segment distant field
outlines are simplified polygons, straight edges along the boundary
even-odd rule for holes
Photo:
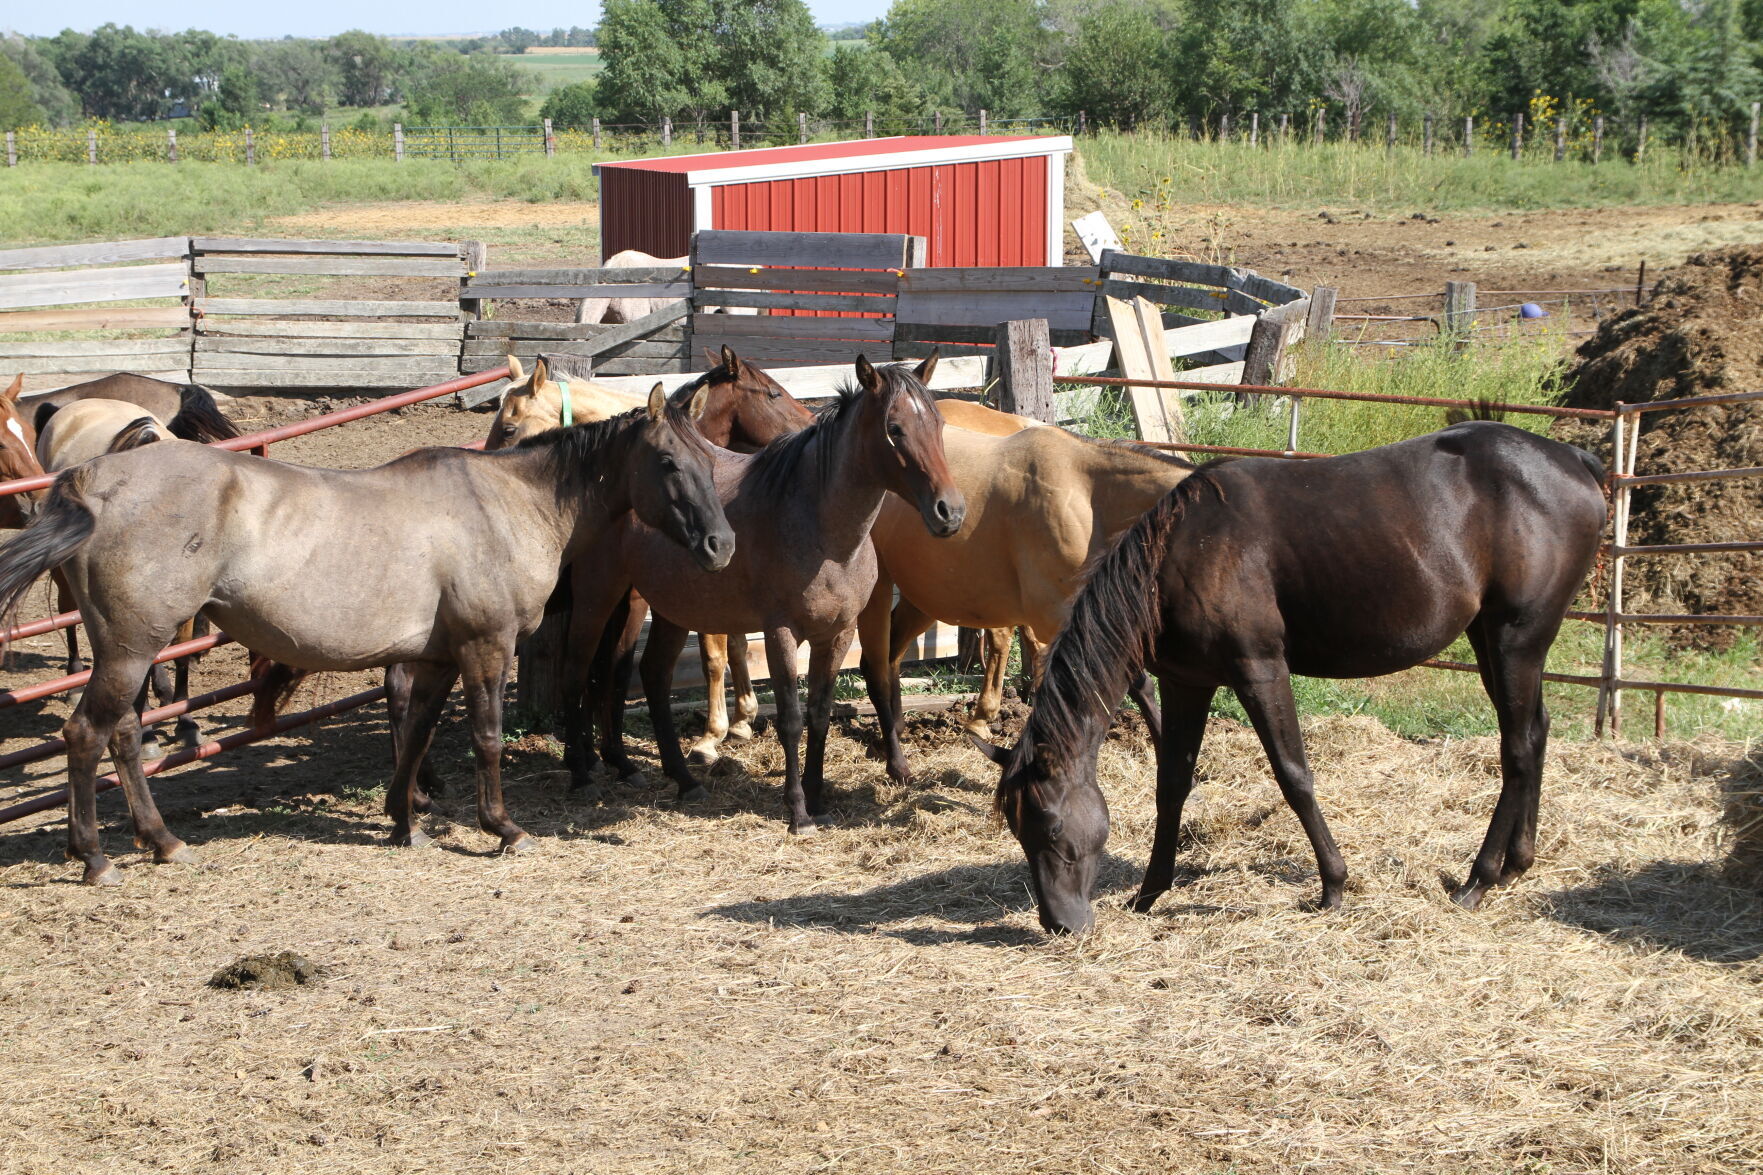
[[[549,91],[564,86],[591,79],[604,67],[597,48],[583,48],[543,47],[528,50],[525,54],[510,57],[519,68],[538,76],[542,90]]]

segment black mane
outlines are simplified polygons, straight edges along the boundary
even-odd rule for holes
[[[546,449],[546,469],[560,502],[578,498],[599,488],[613,463],[606,459],[607,451],[646,420],[647,407],[639,407],[601,421],[589,422],[552,429],[521,440],[515,450]],[[708,459],[713,451],[686,412],[669,404],[664,410],[666,419],[688,446]]]

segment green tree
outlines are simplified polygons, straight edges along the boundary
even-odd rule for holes
[[[412,122],[431,125],[504,125],[525,122],[524,75],[510,62],[485,55],[467,59],[455,57],[432,72],[411,91],[406,110]]]
[[[44,123],[46,119],[45,111],[35,102],[30,80],[24,71],[10,56],[0,55],[0,130],[12,130]]]
[[[49,125],[66,126],[77,120],[80,112],[79,100],[63,83],[60,73],[47,55],[40,51],[37,43],[15,35],[0,35],[0,55],[8,59],[22,71],[31,87],[31,101],[41,112],[43,122]]]
[[[392,92],[392,76],[397,57],[394,46],[387,39],[359,30],[351,30],[331,38],[326,45],[326,51],[336,65],[340,78],[340,96],[343,104],[349,106],[375,106],[387,101]]]
[[[233,67],[225,70],[220,78],[215,97],[204,103],[199,110],[199,119],[205,128],[211,130],[235,130],[251,124],[260,111],[257,75],[248,69]]]
[[[539,43],[541,39],[540,34],[532,30],[517,26],[500,31],[497,38],[505,45],[509,52],[516,54],[523,54],[531,47]]]
[[[540,110],[540,117],[550,119],[555,128],[581,128],[589,126],[599,112],[596,100],[596,87],[594,81],[584,81],[560,87],[548,95]]]
[[[711,67],[726,89],[729,107],[758,119],[777,119],[804,112],[814,114],[824,109],[830,97],[823,38],[803,0],[711,0],[716,19],[713,33],[717,51]]]
[[[597,36],[605,68],[597,79],[597,98],[607,118],[619,122],[655,122],[664,116],[702,120],[728,108],[728,92],[714,73],[716,51],[712,31],[714,16],[709,0],[606,0]]]
[[[335,99],[340,83],[340,75],[335,61],[326,55],[321,42],[307,39],[289,38],[258,46],[250,66],[259,78],[264,96],[285,109],[321,114],[327,110]]]
[[[1059,75],[1056,101],[1068,113],[1082,111],[1101,124],[1128,128],[1165,121],[1171,112],[1169,77],[1173,71],[1167,34],[1146,6],[1129,0],[1118,0],[1083,17]]]
[[[888,53],[860,46],[841,45],[836,48],[829,65],[831,98],[828,113],[835,119],[846,121],[861,120],[871,111],[881,122],[896,121],[921,115],[926,110],[927,100],[921,88],[907,78],[894,58]]]
[[[905,73],[936,103],[972,113],[983,108],[999,118],[1043,113],[1047,99],[1042,91],[1049,71],[1057,65],[1058,41],[1047,24],[1047,12],[1040,0],[895,0],[884,19],[871,27],[870,44],[891,54]]]
[[[56,37],[57,51],[56,65],[69,87],[79,96],[84,112],[89,116],[120,121],[157,119],[168,106],[167,92],[186,90],[190,79],[184,75],[170,45],[163,39],[109,22],[85,37],[65,32]]]

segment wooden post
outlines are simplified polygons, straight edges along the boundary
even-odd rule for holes
[[[246,161],[247,165],[254,165],[255,160],[254,137],[253,127],[247,126],[244,128]]]
[[[1647,118],[1643,114],[1639,119],[1634,159],[1635,164],[1639,165],[1643,161],[1647,142]]]
[[[5,134],[6,160],[6,167],[17,167],[16,132],[8,130]]]
[[[602,144],[602,131],[600,119],[596,117],[591,120],[592,147],[596,151],[600,151]]]
[[[459,304],[462,311],[477,320],[484,317],[486,302],[481,299],[469,299],[464,296],[469,278],[487,269],[487,248],[483,242],[467,240],[460,243],[461,257],[466,273],[459,281]]]
[[[404,139],[402,123],[395,123],[393,136],[394,154],[395,160],[402,162],[404,156]]]
[[[1524,115],[1521,111],[1513,115],[1511,146],[1511,159],[1518,160],[1522,157],[1524,128]]]
[[[1434,147],[1434,114],[1428,110],[1423,117],[1423,154],[1428,157],[1432,155]]]
[[[1282,382],[1286,375],[1287,348],[1298,324],[1304,321],[1309,312],[1309,299],[1301,300],[1264,311],[1255,321],[1244,355],[1243,383],[1251,385],[1270,385]],[[1252,403],[1256,397],[1250,396],[1247,401]]]
[[[560,581],[539,625],[517,648],[516,705],[521,712],[520,719],[539,729],[550,729],[562,712],[564,684],[569,675],[571,605],[572,593],[569,583]]]
[[[1055,420],[1052,377],[1053,373],[1048,320],[1037,318],[1000,323],[996,329],[994,358],[995,366],[994,374],[1000,389],[1000,405],[1003,411],[1051,423]]]
[[[1082,110],[1077,111],[1076,128],[1076,133],[1081,136],[1085,132],[1086,124],[1086,112]]]
[[[1396,114],[1390,113],[1387,120],[1386,141],[1386,151],[1393,151],[1397,140],[1398,123]]]
[[[1447,281],[1445,295],[1444,325],[1445,333],[1457,335],[1466,334],[1472,327],[1476,308],[1477,292],[1476,283],[1467,281]]]
[[[1565,116],[1557,116],[1555,130],[1555,145],[1554,158],[1556,162],[1564,161],[1566,153],[1566,133],[1567,121]]]
[[[1603,114],[1594,116],[1593,129],[1593,139],[1592,162],[1596,165],[1601,161],[1601,157],[1604,135],[1605,122]]]
[[[664,146],[670,146],[672,138],[672,121],[670,116],[663,116],[661,126],[661,141]]]
[[[874,111],[866,111],[865,118],[865,125],[864,138],[869,139],[874,138]]]
[[[1287,139],[1289,132],[1289,113],[1280,113],[1278,133],[1282,143]]]
[[[1258,112],[1251,112],[1250,119],[1249,146],[1253,148],[1258,145],[1259,118]]]
[[[934,112],[934,134],[941,135],[943,131],[943,116],[941,110],[939,109]]]
[[[808,140],[807,114],[799,112],[798,119],[799,144],[806,144]]]
[[[985,108],[981,108],[978,115],[978,132],[981,136],[988,134],[988,112]]]
[[[553,131],[553,124],[551,119],[547,118],[543,120],[543,137],[545,156],[550,157],[555,156],[555,139]]]
[[[327,161],[331,159],[331,151],[330,130],[328,122],[321,123],[321,158]]]
[[[1754,168],[1757,160],[1758,148],[1760,113],[1763,113],[1763,102],[1752,102],[1751,107],[1751,113],[1747,137],[1746,152],[1746,168]]]
[[[1305,346],[1320,351],[1331,334],[1338,292],[1338,287],[1316,286],[1311,292],[1308,312],[1305,319]]]
[[[1463,126],[1463,153],[1465,157],[1473,156],[1474,121],[1473,116],[1465,116]]]
[[[1228,111],[1220,114],[1219,122],[1218,139],[1221,142],[1229,142],[1231,131],[1231,119]]]
[[[175,127],[168,127],[167,132],[167,161],[174,164],[178,162],[178,154],[176,132]]]
[[[730,110],[731,148],[738,150],[740,146],[740,117],[738,111]]]
[[[1314,143],[1319,144],[1325,141],[1326,133],[1326,107],[1317,107],[1314,128]]]
[[[97,146],[97,133],[95,128],[88,128],[88,163],[95,166],[98,161]]]

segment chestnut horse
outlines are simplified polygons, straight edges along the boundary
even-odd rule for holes
[[[186,617],[201,612],[257,653],[299,668],[345,670],[409,663],[413,690],[398,733],[399,759],[387,799],[395,845],[427,840],[410,819],[414,780],[451,685],[463,675],[476,759],[478,823],[512,853],[532,846],[503,804],[500,773],[502,696],[517,640],[537,625],[561,564],[596,542],[608,524],[632,511],[686,551],[694,572],[721,570],[735,543],[711,477],[712,449],[655,386],[647,410],[541,435],[510,452],[484,454],[450,448],[425,449],[370,470],[311,469],[189,443],[169,442],[100,458],[60,474],[32,523],[0,551],[0,617],[9,617],[38,575],[64,565],[94,646],[93,675],[63,734],[68,748],[70,857],[84,861],[87,884],[118,884],[122,879],[99,845],[95,800],[98,759],[108,743],[133,815],[137,840],[160,862],[188,860],[190,851],[164,826],[141,771],[135,699],[151,658]]]
[[[1340,905],[1347,870],[1315,799],[1288,675],[1356,679],[1393,673],[1430,659],[1466,630],[1499,721],[1503,783],[1483,844],[1454,901],[1474,910],[1490,887],[1516,880],[1532,864],[1548,718],[1541,692],[1544,659],[1596,555],[1606,511],[1600,463],[1583,451],[1504,424],[1480,421],[1351,455],[1301,462],[1261,459],[1209,463],[1184,481],[1132,527],[1093,569],[1047,655],[1033,710],[1017,745],[1009,751],[974,740],[1003,769],[996,805],[1026,853],[1042,926],[1053,932],[1081,931],[1092,924],[1091,892],[1108,830],[1107,808],[1095,778],[1097,753],[1126,684],[1147,664],[1160,682],[1163,713],[1154,844],[1134,909],[1143,913],[1172,885],[1180,822],[1213,696],[1221,685],[1234,689],[1262,742],[1283,795],[1298,817],[1317,856],[1323,909]]]
[[[642,663],[643,680],[664,770],[686,802],[703,793],[686,764],[671,720],[671,675],[689,630],[729,633],[763,632],[785,755],[785,788],[792,833],[811,834],[823,812],[824,753],[836,674],[853,638],[857,617],[872,594],[878,567],[869,532],[889,494],[907,499],[931,534],[951,535],[959,529],[967,508],[943,455],[943,423],[923,383],[936,365],[934,356],[913,371],[856,360],[857,387],[846,389],[808,428],[773,442],[754,456],[718,452],[715,475],[738,546],[728,571],[713,580],[673,556],[653,531],[629,518],[575,564],[574,671],[565,691],[567,760],[578,784],[585,784],[592,757],[580,709],[590,661],[607,623],[632,587],[649,603],[652,619]],[[806,768],[796,758],[805,720],[797,687],[799,642],[809,643]]]
[[[42,476],[43,471],[36,456],[36,434],[28,418],[18,406],[23,384],[23,375],[19,373],[0,397],[0,482]],[[40,493],[0,495],[0,529],[18,529],[28,522]]]

